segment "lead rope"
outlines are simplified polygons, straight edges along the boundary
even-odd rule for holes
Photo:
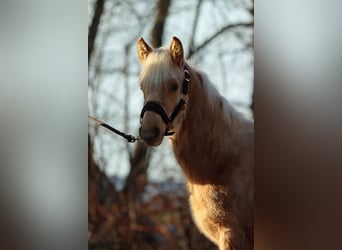
[[[141,142],[141,138],[139,137],[134,136],[129,134],[126,134],[118,130],[111,126],[106,123],[99,120],[90,116],[88,116],[88,120],[93,122],[100,126],[104,127],[119,135],[124,138],[130,143],[135,143],[137,141]]]

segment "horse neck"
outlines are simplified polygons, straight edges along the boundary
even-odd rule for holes
[[[217,141],[216,136],[221,138],[224,135],[228,135],[234,132],[243,122],[242,118],[227,101],[227,100],[222,97],[204,74],[192,68],[190,68],[191,81],[189,85],[189,95],[181,131],[182,129],[185,136],[190,138],[195,137],[199,140],[198,136],[204,140],[207,141],[211,139]],[[210,130],[210,134],[200,134],[205,132]],[[213,125],[218,129],[213,131]]]
[[[189,86],[188,101],[182,123],[172,140],[173,147],[176,157],[180,163],[186,176],[194,182],[209,182],[205,178],[211,179],[216,177],[208,175],[208,166],[210,166],[212,173],[215,173],[215,167],[219,168],[221,164],[220,160],[222,155],[226,155],[227,147],[229,148],[230,138],[241,122],[240,117],[227,102],[219,94],[203,74],[196,71],[188,66],[191,79]],[[215,154],[217,162],[213,162],[213,156],[208,154]]]

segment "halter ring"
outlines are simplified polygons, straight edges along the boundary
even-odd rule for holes
[[[184,77],[185,81],[190,82],[190,74],[188,70],[186,69],[184,69]]]

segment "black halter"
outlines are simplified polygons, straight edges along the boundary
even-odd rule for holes
[[[190,81],[190,76],[189,72],[185,67],[184,72],[184,78],[182,86],[182,95],[179,101],[176,105],[170,116],[170,118],[159,103],[154,101],[148,101],[144,106],[141,112],[140,117],[140,121],[142,121],[145,112],[148,111],[152,111],[158,114],[162,119],[167,126],[167,127],[164,133],[165,136],[169,136],[174,134],[176,132],[172,131],[168,131],[170,125],[176,117],[180,111],[182,107],[186,104],[187,100],[188,85]]]

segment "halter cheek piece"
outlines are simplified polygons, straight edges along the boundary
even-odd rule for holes
[[[190,80],[190,76],[189,72],[185,67],[184,72],[184,78],[182,86],[182,93],[181,97],[179,101],[176,105],[174,109],[169,117],[163,108],[160,104],[154,101],[148,101],[144,106],[141,112],[140,117],[140,121],[141,123],[145,112],[148,111],[152,111],[158,114],[162,119],[167,126],[167,127],[164,133],[165,136],[169,136],[174,134],[176,132],[172,131],[168,131],[169,127],[187,101],[187,97],[188,87]]]

